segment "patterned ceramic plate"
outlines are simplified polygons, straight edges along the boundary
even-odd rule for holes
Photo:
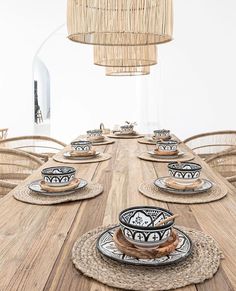
[[[174,158],[172,159],[180,157],[184,155],[184,152],[178,152],[178,154],[165,156],[161,155],[157,155],[153,149],[152,151],[148,151],[148,155],[149,153],[153,158],[162,159],[167,159]]]
[[[35,192],[39,194],[50,196],[59,196],[71,194],[80,189],[84,188],[89,183],[86,180],[82,179],[80,179],[80,182],[78,186],[72,190],[69,190],[61,192],[54,193],[50,192],[48,192],[42,189],[40,185],[41,180],[37,180],[32,182],[28,187],[30,190]]]
[[[154,145],[156,145],[156,141],[152,140],[154,139],[146,138],[146,141],[152,143]]]
[[[152,143],[156,144],[157,140],[153,139],[154,138],[149,136],[145,138],[147,139],[146,140],[150,142],[154,142]],[[168,140],[167,141],[173,138],[170,137],[164,140]]]
[[[133,131],[133,133],[130,133],[118,132],[113,133],[118,136],[136,136],[139,134],[137,132]]]
[[[116,226],[107,230],[100,235],[97,241],[97,248],[100,253],[105,256],[122,263],[135,265],[156,266],[167,265],[178,262],[184,259],[191,254],[192,247],[192,243],[189,237],[182,231],[176,228],[175,228],[179,236],[179,243],[175,251],[168,255],[169,256],[164,256],[160,258],[152,259],[140,259],[133,257],[128,256],[119,251],[116,246],[113,240],[113,236],[116,230],[120,226]]]
[[[176,194],[195,194],[202,193],[207,191],[213,187],[213,183],[210,181],[206,179],[202,179],[203,183],[198,187],[194,189],[190,190],[184,190],[174,189],[166,185],[165,181],[167,178],[169,179],[170,177],[162,177],[160,178],[159,178],[154,181],[154,185],[158,187],[160,190],[171,193]]]
[[[76,160],[86,160],[95,158],[99,156],[100,154],[100,152],[97,152],[97,150],[95,154],[91,156],[81,157],[71,156],[71,154],[68,150],[68,152],[66,152],[62,155],[66,158]]]
[[[103,139],[99,140],[92,140],[93,145],[94,144],[99,143],[104,143],[110,141],[107,139]]]

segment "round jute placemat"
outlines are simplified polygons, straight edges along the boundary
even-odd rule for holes
[[[36,193],[28,189],[27,185],[24,188],[20,189],[15,193],[14,194],[14,198],[20,201],[32,204],[43,205],[49,205],[56,204],[73,201],[77,201],[81,200],[88,199],[95,197],[99,195],[103,192],[103,187],[101,184],[89,182],[87,186],[84,188],[78,190],[74,193],[66,195],[60,196],[48,196]]]
[[[107,138],[107,140],[100,142],[93,142],[92,145],[95,146],[107,145],[115,143],[115,141],[113,140],[108,140]]]
[[[72,164],[77,164],[92,163],[99,162],[111,159],[112,156],[110,154],[106,153],[102,153],[97,157],[89,159],[81,160],[78,159],[78,160],[70,158],[65,158],[63,155],[63,153],[60,153],[53,156],[53,159],[58,162]]]
[[[216,201],[221,199],[226,196],[228,191],[226,187],[214,184],[212,188],[209,190],[205,192],[191,195],[192,194],[174,194],[162,191],[158,189],[159,188],[154,185],[154,180],[151,180],[147,182],[144,182],[140,185],[138,189],[141,194],[148,197],[158,201],[174,203],[185,204],[193,204],[206,203]]]
[[[155,162],[159,162],[168,163],[177,161],[179,162],[183,162],[193,160],[195,158],[193,154],[187,152],[182,156],[174,158],[154,158],[147,153],[148,152],[144,152],[140,154],[139,153],[138,158],[139,158],[143,160]]]
[[[102,227],[90,231],[86,233],[79,239],[75,243],[72,250],[72,260],[76,268],[80,270],[85,275],[112,287],[121,288],[125,290],[137,290],[141,291],[168,290],[183,287],[188,285],[200,283],[212,277],[217,271],[219,267],[222,254],[215,240],[211,237],[202,232],[192,229],[180,228],[191,238],[193,245],[192,253],[187,259],[178,263],[169,266],[153,267],[135,266],[122,264],[102,256],[96,249],[96,243],[97,239],[102,232],[109,227]]]
[[[145,136],[143,135],[138,134],[134,135],[121,135],[109,134],[108,136],[109,138],[124,139],[135,139],[142,138]]]

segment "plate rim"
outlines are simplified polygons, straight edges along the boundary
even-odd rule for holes
[[[159,159],[172,159],[181,157],[186,153],[182,151],[180,152],[176,155],[162,156],[161,155],[159,156],[154,157],[154,158]],[[150,153],[155,150],[150,150],[146,152],[148,153],[148,154],[153,157],[154,155],[154,153]]]
[[[39,179],[32,181],[29,185],[28,183],[28,188],[29,190],[34,192],[35,193],[47,196],[61,196],[75,193],[77,191],[84,188],[88,185],[88,181],[82,178],[78,178],[86,183],[85,184],[83,187],[77,188],[80,184],[75,188],[70,190],[66,190],[62,192],[46,192],[44,189],[43,192],[37,191],[34,190],[29,187],[34,183],[41,181],[43,179]]]
[[[69,151],[65,151],[63,154],[63,157],[70,160],[85,160],[94,159],[98,157],[101,153],[98,151],[97,150],[94,156],[81,157],[65,156],[65,154],[70,153]]]
[[[163,176],[165,177],[160,177],[156,179],[155,179],[153,183],[155,187],[156,187],[162,191],[169,193],[179,195],[177,194],[189,195],[193,194],[191,195],[197,194],[204,193],[208,191],[213,188],[214,183],[211,181],[205,178],[203,178],[201,179],[205,182],[207,182],[211,185],[210,186],[208,189],[204,190],[200,190],[194,191],[188,190],[184,191],[184,190],[173,189],[167,186],[167,189],[162,188],[155,184],[157,180],[162,180],[166,178],[169,178],[169,176]]]
[[[110,227],[102,232],[97,239],[96,244],[96,248],[99,253],[104,256],[114,261],[127,265],[139,266],[152,267],[167,266],[175,264],[180,262],[187,258],[192,253],[193,247],[193,243],[191,239],[185,232],[181,230],[177,227],[173,227],[178,231],[180,232],[188,239],[190,246],[190,247],[187,253],[182,257],[172,262],[161,262],[157,264],[153,263],[146,263],[137,261],[137,262],[124,261],[120,259],[116,258],[112,258],[112,257],[102,252],[99,246],[99,242],[103,235],[109,231],[115,228],[119,227],[119,225],[115,225],[117,226]]]
[[[132,136],[130,137],[134,136],[138,136],[141,135],[137,133],[133,134],[128,134],[122,133],[124,134],[118,134],[116,133],[113,135],[118,136],[128,136],[128,137]]]
[[[181,142],[171,135],[169,139],[166,139],[166,141],[170,141],[171,140],[176,141],[179,145]],[[157,140],[152,139],[152,138],[153,137],[149,136],[146,136],[145,138],[147,141],[154,142],[155,145]]]
[[[105,138],[103,141],[92,141],[92,144],[100,143],[104,143],[109,141],[109,140]]]

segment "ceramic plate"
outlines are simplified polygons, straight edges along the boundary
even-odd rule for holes
[[[148,151],[148,155],[149,153],[153,158],[162,159],[167,159],[174,158],[172,159],[180,157],[184,155],[184,152],[178,152],[178,154],[165,156],[159,155],[157,155],[154,151],[153,149],[152,151]]]
[[[195,194],[202,193],[207,191],[213,187],[213,183],[210,181],[205,179],[201,179],[203,182],[204,183],[197,188],[192,190],[184,190],[174,189],[170,187],[165,184],[165,179],[169,178],[171,177],[162,177],[160,178],[159,178],[154,181],[154,185],[158,187],[160,190],[171,193],[176,194]]]
[[[152,138],[153,137],[148,136],[150,137],[146,137],[147,141],[148,141],[152,142],[156,144],[157,140]],[[164,140],[166,141],[168,141],[173,138],[170,137],[166,139]]]
[[[157,140],[155,140],[151,137],[150,136],[145,138],[148,142],[153,142],[151,143],[156,144]],[[173,141],[177,141],[178,145],[180,142],[174,138],[170,137],[171,138],[166,139],[166,141],[173,140]]]
[[[43,195],[52,196],[59,196],[71,194],[80,189],[84,188],[89,183],[86,180],[82,179],[80,179],[80,182],[78,186],[72,190],[69,190],[65,191],[58,193],[60,192],[55,193],[49,192],[46,191],[41,188],[40,183],[43,180],[37,180],[32,182],[28,187],[30,190]]]
[[[113,236],[116,230],[120,226],[116,226],[107,230],[100,235],[97,241],[97,248],[100,253],[105,256],[109,258],[122,263],[135,265],[156,266],[167,265],[178,262],[184,259],[191,254],[192,247],[192,243],[189,237],[182,231],[176,228],[175,228],[179,236],[179,243],[175,251],[168,255],[169,256],[164,256],[160,258],[152,259],[140,259],[133,257],[128,256],[119,251],[116,246],[113,240]]]
[[[100,143],[108,142],[108,140],[106,139],[102,139],[104,140],[97,140],[99,141],[93,140],[92,142],[93,144]]]
[[[129,133],[115,133],[115,135],[120,136],[137,136],[138,134],[136,132],[131,134]]]
[[[71,154],[68,150],[68,152],[66,152],[62,155],[66,158],[76,160],[87,160],[95,158],[99,156],[100,154],[100,152],[96,152],[93,156],[79,157],[71,156]]]
[[[116,131],[112,133],[115,135],[119,135],[117,136],[121,135],[128,136],[132,135],[131,136],[137,135],[139,134],[135,131],[134,131],[131,133],[127,133],[119,131]]]
[[[145,140],[149,142],[153,143],[154,146],[156,143],[156,141],[150,137],[146,137],[148,136],[144,137]]]

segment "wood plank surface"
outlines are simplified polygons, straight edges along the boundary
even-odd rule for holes
[[[177,220],[178,224],[202,230],[211,235],[217,240],[224,255],[219,271],[212,279],[200,284],[185,287],[177,290],[188,291],[218,291],[236,290],[236,189],[211,169],[197,155],[195,161],[201,163],[203,170],[203,175],[220,184],[227,186],[229,193],[224,199],[211,203],[204,204],[184,205],[173,203],[165,203],[150,199],[140,194],[137,189],[141,182],[162,176],[167,175],[167,164],[140,160],[136,156],[141,152],[154,147],[150,145],[140,144],[135,140],[121,140],[117,139],[115,144],[104,146],[98,146],[100,152],[104,151],[112,154],[112,159],[100,163],[73,165],[78,171],[78,176],[83,178],[101,183],[104,187],[104,193],[93,199],[50,206],[31,205],[17,201],[12,197],[13,193],[40,176],[41,168],[37,171],[0,201],[0,290],[64,290],[95,291],[121,290],[119,289],[111,288],[84,276],[75,269],[71,261],[71,250],[74,243],[82,234],[98,226],[118,222],[118,214],[124,208],[136,205],[153,205],[163,207],[182,215]],[[51,160],[41,167],[61,164]],[[191,151],[181,142],[180,147],[185,151]]]

